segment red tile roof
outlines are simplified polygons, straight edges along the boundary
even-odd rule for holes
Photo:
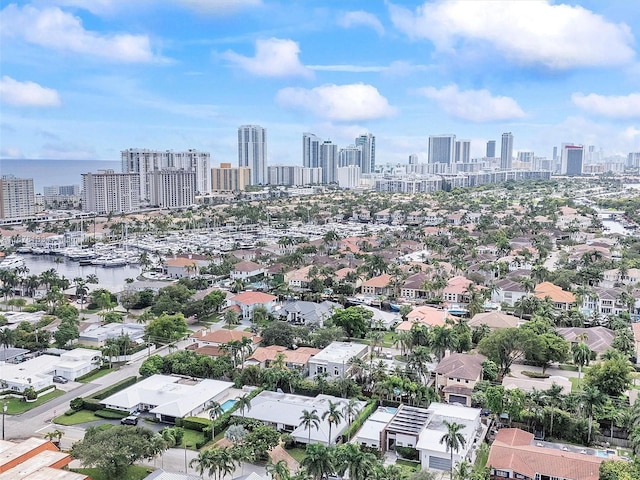
[[[277,297],[266,293],[260,292],[249,291],[247,292],[243,292],[233,297],[231,301],[242,304],[246,305],[259,304],[263,304],[268,303],[277,299]]]

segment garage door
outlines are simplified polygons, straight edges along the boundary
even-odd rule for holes
[[[465,407],[467,403],[467,399],[465,396],[455,395],[449,395],[449,403],[453,403],[465,405]]]
[[[451,467],[451,463],[450,458],[445,458],[430,456],[429,459],[429,464],[428,469],[434,469],[446,471],[449,471]]]

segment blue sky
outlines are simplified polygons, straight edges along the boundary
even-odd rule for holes
[[[640,9],[636,0],[592,0],[576,2],[453,0],[449,1],[315,0],[35,0],[0,3],[1,81],[0,158],[118,159],[120,150],[132,147],[159,149],[197,148],[212,152],[212,163],[237,161],[237,126],[251,122],[268,128],[268,163],[301,164],[301,134],[307,130],[346,147],[360,133],[371,132],[377,136],[377,163],[404,162],[414,152],[425,162],[429,134],[451,133],[472,141],[472,155],[481,156],[487,139],[499,139],[502,132],[514,133],[514,150],[532,150],[541,156],[551,156],[552,147],[563,142],[594,144],[608,155],[640,151],[640,64],[637,51],[640,34]]]

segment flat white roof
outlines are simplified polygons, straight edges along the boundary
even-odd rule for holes
[[[446,404],[436,402],[431,404],[428,410],[431,415],[425,429],[420,433],[416,448],[420,450],[427,450],[444,454],[449,454],[444,443],[440,443],[440,439],[448,431],[444,421],[455,422],[463,426],[460,431],[465,439],[465,447],[460,449],[458,454],[464,456],[472,445],[476,427],[479,425],[480,409],[471,408],[458,405]]]
[[[141,404],[156,406],[149,412],[157,414],[179,418],[184,416],[234,386],[232,383],[223,381],[206,379],[193,383],[180,383],[183,379],[179,377],[162,375],[153,375],[101,401],[101,404],[114,406],[122,409],[131,410]]]
[[[327,395],[320,395],[313,397],[267,391],[263,391],[252,399],[250,408],[245,411],[245,416],[269,423],[296,426],[292,433],[293,437],[303,440],[309,438],[309,431],[305,428],[300,426],[300,418],[305,410],[310,412],[315,409],[320,420],[319,429],[311,428],[311,441],[327,443],[329,431],[327,420],[322,420],[322,415],[328,408],[329,401],[340,403],[340,408],[347,404],[349,400]],[[333,425],[331,430],[332,442],[336,439],[349,424],[344,418],[338,425]],[[358,403],[358,411],[365,407],[366,402],[362,401]],[[241,412],[237,411],[232,415],[241,416]]]
[[[48,355],[41,355],[17,364],[5,363],[0,366],[0,375],[2,379],[8,381],[23,382],[28,378],[41,377],[45,375],[51,375],[56,365],[59,361],[59,357]]]
[[[338,363],[345,362],[345,364],[353,357],[361,354],[363,350],[368,349],[368,345],[350,342],[333,342],[312,358],[313,363],[322,362],[329,362]]]
[[[384,407],[379,407],[365,422],[357,433],[354,439],[355,442],[359,443],[363,442],[368,443],[374,442],[378,443],[380,440],[380,434],[391,420],[396,413],[393,411],[389,411]]]

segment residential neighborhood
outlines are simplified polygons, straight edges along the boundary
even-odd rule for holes
[[[102,286],[100,276],[68,278],[57,271],[75,262],[62,251],[43,255],[28,250],[48,238],[43,230],[2,230],[0,360],[5,468],[0,461],[0,478],[15,478],[16,465],[44,473],[64,467],[69,479],[92,478],[92,468],[115,468],[112,479],[129,469],[140,469],[140,478],[207,478],[349,478],[354,480],[481,479],[497,478],[594,480],[611,468],[632,468],[640,451],[640,282],[640,243],[635,236],[609,231],[611,197],[594,194],[623,191],[614,180],[572,179],[512,184],[438,194],[406,195],[339,191],[313,196],[240,200],[190,211],[187,223],[178,211],[152,215],[146,224],[127,216],[101,219],[101,236],[92,237],[86,249],[102,244],[128,250],[141,245],[139,273],[114,290]],[[95,455],[95,444],[108,451],[110,429],[123,443],[131,431],[144,432],[132,461],[117,458],[110,467]],[[31,273],[35,261],[54,265],[40,274]],[[203,225],[212,214],[218,216],[219,231]],[[236,239],[221,249],[220,239]],[[357,208],[367,204],[370,216]],[[28,454],[16,454],[19,443]]]

